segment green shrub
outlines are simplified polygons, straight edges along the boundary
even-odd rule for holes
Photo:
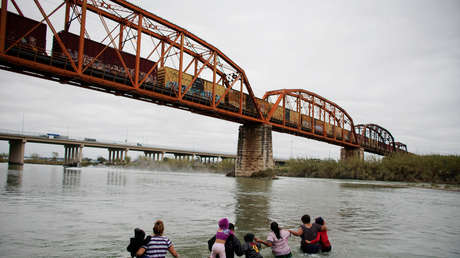
[[[357,158],[340,161],[330,160],[323,160],[302,158],[292,159],[286,162],[285,166],[277,169],[278,175],[292,176],[297,177],[313,177],[326,178],[349,179],[372,180],[415,182],[422,182],[436,184],[460,184],[460,156],[450,155],[446,156],[438,155],[417,155],[401,153],[396,153],[379,159],[373,157],[367,160],[361,160]]]

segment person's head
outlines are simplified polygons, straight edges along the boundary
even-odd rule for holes
[[[245,235],[244,238],[245,242],[253,242],[254,240],[254,236],[255,238],[254,234],[250,233],[249,233]]]
[[[311,223],[310,222],[311,220],[309,215],[306,214],[301,217],[301,221],[305,224]]]
[[[221,229],[225,230],[229,228],[229,222],[227,218],[223,218],[218,221],[218,225]]]
[[[229,223],[229,225],[228,229],[232,231],[234,231],[235,226],[234,225],[233,223]]]
[[[136,228],[134,230],[135,239],[140,240],[144,240],[145,236],[145,232],[142,229]]]
[[[157,235],[162,235],[164,231],[164,225],[162,221],[161,220],[157,220],[154,225],[153,230],[154,234]]]
[[[280,230],[277,222],[272,222],[270,227],[271,229],[275,234],[278,240],[279,239],[281,238],[280,234]]]
[[[324,219],[323,221],[322,217],[319,217],[315,219],[315,223],[320,225],[324,225]]]

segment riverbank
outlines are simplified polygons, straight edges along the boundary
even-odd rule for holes
[[[302,158],[288,160],[285,166],[274,169],[274,173],[280,176],[299,177],[322,178],[347,179],[405,182],[422,184],[421,183],[435,185],[441,184],[454,185],[460,185],[460,156],[450,155],[446,156],[440,155],[415,155],[398,153],[379,159],[370,159],[366,160],[352,159],[343,161],[310,159]]]
[[[221,173],[226,174],[230,173],[234,171],[234,162],[228,159],[225,159],[219,162],[213,163],[203,163],[197,160],[187,160],[165,159],[161,161],[154,161],[148,158],[144,157],[140,157],[133,161],[123,165],[124,167],[131,168],[150,170],[175,171],[201,171]]]

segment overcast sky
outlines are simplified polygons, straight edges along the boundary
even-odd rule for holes
[[[302,88],[316,93],[336,103],[346,110],[356,124],[375,123],[389,130],[397,141],[407,144],[409,151],[420,154],[460,154],[460,17],[460,1],[387,1],[239,1],[137,1],[131,2],[186,29],[218,48],[245,70],[256,96],[261,97],[266,91],[284,88]],[[87,137],[119,141],[138,142],[164,146],[231,153],[236,153],[239,124],[232,123],[143,102],[3,71],[0,71],[0,129],[36,132],[53,132],[74,137]],[[296,157],[339,158],[339,147],[302,138],[273,132],[273,149],[275,157],[282,158]],[[63,146],[26,144],[26,154],[37,153],[48,157],[54,150],[63,153]],[[86,148],[83,155],[94,157],[101,155],[107,156],[107,151]],[[8,152],[8,142],[0,142],[0,152]],[[59,0],[48,0],[43,3],[55,3]],[[140,153],[128,153],[135,157]]]

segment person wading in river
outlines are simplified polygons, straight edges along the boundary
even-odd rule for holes
[[[225,247],[225,243],[229,236],[233,234],[233,232],[229,230],[229,222],[227,218],[223,218],[217,222],[219,227],[216,234],[216,240],[212,247],[211,254],[210,258],[215,258],[218,254],[220,258],[226,258]]]
[[[154,236],[151,236],[151,239],[149,243],[143,246],[137,251],[136,256],[146,255],[148,257],[165,258],[168,251],[175,257],[180,257],[175,250],[172,242],[165,236],[163,236],[164,229],[164,225],[161,220],[157,220],[155,223],[153,228]]]
[[[239,239],[234,235],[234,224],[230,223],[229,224],[229,229],[233,234],[230,235],[227,239],[225,243],[225,250],[226,258],[234,258],[234,255],[240,256],[244,255],[241,249],[241,243]],[[214,244],[216,240],[216,236],[214,235],[208,242],[208,247],[209,251],[212,251],[212,247]],[[215,257],[219,257],[218,255]]]
[[[317,243],[309,243],[305,240],[307,240],[310,242],[315,239],[316,239],[317,235],[318,232],[322,230],[326,230],[326,227],[315,223],[311,224],[311,220],[309,215],[303,215],[301,218],[302,224],[297,231],[289,230],[290,233],[296,236],[300,236],[301,238],[300,249],[305,253],[318,253],[320,249],[320,245]]]
[[[278,223],[276,222],[272,222],[270,227],[272,231],[271,231],[267,237],[267,241],[255,238],[255,241],[263,244],[267,246],[272,248],[272,252],[275,258],[288,258],[292,257],[291,250],[288,244],[288,239],[292,234],[287,230],[279,228]]]
[[[321,246],[321,251],[324,252],[330,252],[332,247],[328,238],[327,230],[323,230],[318,232],[317,235],[316,239],[315,239],[311,241],[306,240],[307,244],[309,243],[313,244],[318,242]],[[319,217],[315,219],[315,223],[321,225],[321,226],[325,225],[325,221],[320,217]]]

